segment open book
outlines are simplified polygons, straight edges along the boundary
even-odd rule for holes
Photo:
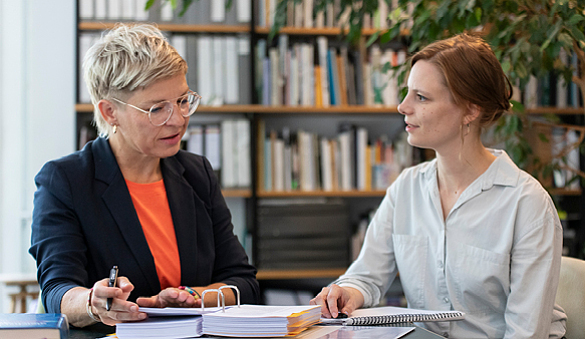
[[[411,322],[444,321],[460,320],[464,319],[464,313],[457,311],[434,311],[396,307],[389,306],[385,307],[368,308],[355,310],[350,317],[344,318],[339,317],[334,319],[325,318],[321,318],[321,322],[327,324],[358,325],[374,325],[398,323]]]

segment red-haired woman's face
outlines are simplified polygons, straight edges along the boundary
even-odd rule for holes
[[[425,60],[418,60],[412,68],[408,80],[408,94],[398,107],[398,111],[404,115],[409,144],[417,147],[433,149],[438,152],[454,150],[458,152],[461,145],[461,132],[465,110],[455,103],[449,90],[445,83],[444,77],[437,66]]]

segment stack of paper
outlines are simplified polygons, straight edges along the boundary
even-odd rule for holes
[[[214,335],[240,337],[270,337],[295,335],[301,332],[310,326],[319,322],[320,316],[320,306],[271,306],[249,305],[243,305],[240,307],[231,307],[224,312],[207,313],[203,315],[203,333],[210,335]]]
[[[202,335],[202,316],[166,316],[164,317],[151,317],[139,322],[134,322],[120,323],[116,325],[116,332],[117,338],[122,339],[163,338],[170,339],[179,338],[198,337]]]

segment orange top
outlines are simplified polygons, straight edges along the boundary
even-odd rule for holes
[[[162,289],[169,287],[179,287],[181,280],[181,276],[180,259],[174,226],[163,180],[148,184],[139,184],[125,180],[145,236],[151,252],[153,256],[158,276]]]

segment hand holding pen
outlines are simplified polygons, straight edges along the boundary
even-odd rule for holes
[[[113,266],[113,267],[110,271],[110,273],[108,283],[108,287],[116,287],[116,283],[118,275],[118,268],[117,266]],[[113,298],[108,298],[106,304],[106,310],[109,311],[111,310],[112,302],[113,302]]]
[[[146,318],[146,314],[138,311],[138,305],[127,300],[134,287],[126,277],[118,276],[119,268],[115,266],[111,269],[108,277],[95,283],[88,296],[87,305],[87,315],[95,321],[100,321],[107,325],[114,325],[121,322],[142,320]]]

